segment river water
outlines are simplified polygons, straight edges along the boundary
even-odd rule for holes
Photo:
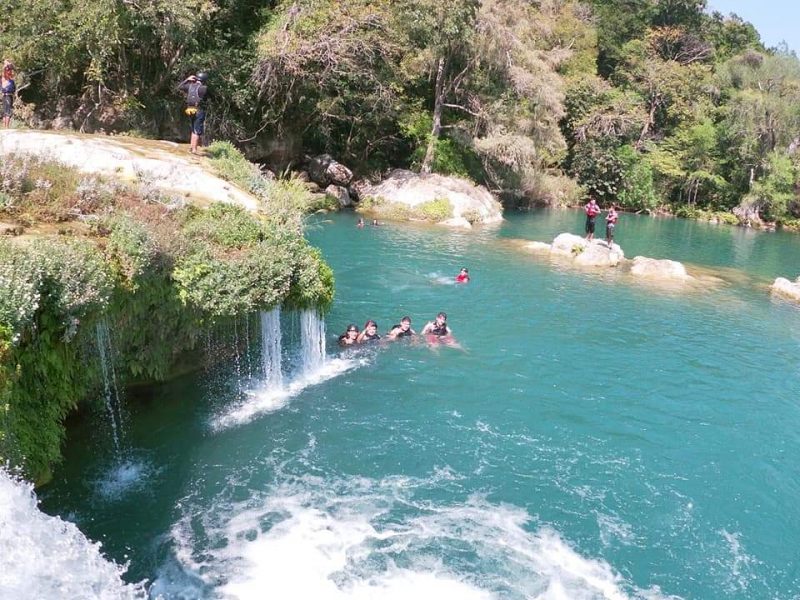
[[[177,598],[585,599],[606,598],[792,599],[800,597],[800,310],[770,297],[765,288],[775,276],[797,277],[800,264],[800,237],[623,214],[616,237],[627,254],[679,260],[704,277],[703,284],[680,290],[637,283],[610,270],[581,270],[521,251],[514,239],[550,241],[559,231],[581,231],[582,216],[572,211],[510,215],[501,228],[465,233],[400,223],[358,230],[351,214],[314,219],[307,233],[336,271],[337,298],[327,317],[327,362],[312,376],[283,373],[282,392],[258,386],[258,357],[243,356],[213,372],[186,377],[154,389],[128,393],[125,450],[117,454],[98,416],[71,423],[65,462],[41,494],[43,511],[75,523],[115,563],[128,565],[127,582],[146,580],[152,597]],[[403,342],[340,352],[334,338],[348,323],[376,319],[382,333],[407,313],[417,330],[442,309],[462,349]],[[461,265],[470,268],[472,282],[458,286],[451,282]],[[290,349],[294,328],[284,324],[283,346]]]

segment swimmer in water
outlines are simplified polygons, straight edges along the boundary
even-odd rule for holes
[[[380,340],[380,336],[377,332],[377,323],[371,319],[366,322],[362,331],[358,336],[357,341],[359,343],[363,343],[372,342]]]
[[[422,335],[441,337],[452,335],[452,333],[446,322],[447,320],[447,315],[443,312],[439,312],[434,321],[428,322],[424,327],[421,332]]]
[[[459,273],[455,279],[456,283],[466,283],[470,281],[470,278],[468,270],[466,267],[462,267]]]
[[[393,340],[404,337],[411,337],[417,333],[411,328],[411,318],[405,315],[401,320],[399,324],[394,325],[391,330],[387,334],[387,339]]]
[[[357,343],[357,338],[359,334],[359,330],[355,324],[349,324],[346,329],[346,332],[340,335],[338,339],[339,346],[353,345]]]

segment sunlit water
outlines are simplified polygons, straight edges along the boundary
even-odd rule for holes
[[[793,599],[800,595],[800,368],[800,310],[768,296],[766,285],[776,276],[796,277],[800,268],[800,237],[622,215],[616,236],[629,258],[637,254],[684,261],[692,272],[719,278],[687,291],[642,285],[612,271],[579,270],[520,251],[514,239],[550,240],[562,230],[581,231],[579,213],[540,213],[511,217],[501,228],[465,234],[406,224],[358,230],[349,214],[317,220],[307,233],[336,271],[337,298],[327,318],[327,361],[310,372],[284,373],[282,387],[250,385],[243,393],[230,368],[185,378],[148,392],[128,393],[130,458],[119,461],[91,418],[72,425],[64,463],[43,493],[45,511],[73,521],[116,562],[130,560],[127,581],[147,580],[151,596],[170,598],[592,599],[609,598]],[[441,309],[464,350],[403,342],[339,352],[334,341],[348,323],[376,319],[382,334],[408,313],[417,331]],[[450,283],[461,265],[469,267],[473,282],[458,286]]]

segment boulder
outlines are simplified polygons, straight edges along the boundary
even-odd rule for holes
[[[353,175],[352,171],[337,161],[327,154],[323,154],[312,158],[309,163],[308,174],[311,180],[324,188],[332,184],[340,186],[347,186],[352,179]]]
[[[352,206],[352,200],[347,189],[344,186],[330,185],[325,189],[325,193],[329,196],[336,198],[340,206],[344,208]]]
[[[365,179],[352,181],[348,187],[348,190],[353,200],[357,202],[363,200],[368,195],[371,185],[369,181]]]
[[[576,264],[584,266],[615,267],[624,259],[624,253],[619,245],[613,243],[610,248],[605,241],[599,240],[588,241],[583,237],[568,233],[562,233],[557,236],[550,247],[551,254],[573,258]]]
[[[780,277],[775,280],[770,289],[772,293],[797,302],[800,302],[800,277],[794,282],[791,281],[785,278]]]
[[[604,241],[594,240],[589,242],[582,252],[578,253],[575,257],[575,263],[583,266],[600,267],[616,267],[624,258],[624,254],[619,245],[613,243],[610,248]]]
[[[679,262],[665,259],[656,259],[639,256],[635,256],[631,266],[631,274],[641,277],[654,278],[658,279],[685,280],[690,278],[683,264]]]
[[[477,223],[494,223],[502,221],[502,207],[498,200],[483,186],[477,186],[465,179],[434,174],[418,174],[410,171],[398,169],[394,171],[382,182],[363,190],[363,195],[375,197],[389,204],[400,204],[413,209],[422,204],[436,200],[447,199],[452,207],[452,216],[439,222],[451,226],[464,227]]]

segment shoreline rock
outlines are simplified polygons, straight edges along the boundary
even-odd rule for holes
[[[362,200],[369,197],[374,198],[376,211],[380,213],[382,209],[390,213],[393,207],[398,206],[410,213],[409,218],[414,219],[414,210],[422,210],[424,204],[442,200],[447,200],[452,208],[450,215],[443,218],[435,218],[436,223],[451,227],[471,228],[474,224],[489,224],[502,222],[502,204],[484,187],[475,185],[470,181],[456,177],[447,177],[436,174],[419,174],[406,170],[396,169],[385,179],[377,185],[362,186],[358,193]]]
[[[788,279],[779,276],[770,287],[771,293],[798,303],[800,303],[800,276],[793,282]]]
[[[679,262],[667,259],[655,259],[642,256],[635,256],[632,262],[630,270],[631,274],[640,277],[657,279],[686,280],[691,278],[688,274],[683,264]]]

